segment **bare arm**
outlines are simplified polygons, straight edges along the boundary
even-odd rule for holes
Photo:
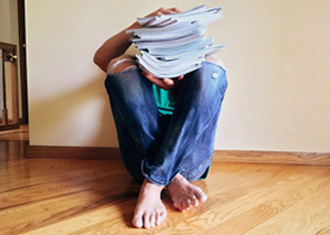
[[[113,36],[104,42],[102,46],[97,50],[94,56],[94,63],[99,66],[102,70],[106,72],[106,69],[110,61],[115,58],[125,53],[125,52],[131,44],[130,39],[131,35],[126,34],[125,30],[139,28],[142,26],[137,22],[136,22],[132,24],[132,25]],[[179,11],[179,10],[175,8],[168,9],[162,8],[161,8],[156,11],[146,16],[147,17],[158,15],[176,13],[180,12]]]
[[[94,56],[94,63],[99,66],[102,70],[106,72],[106,69],[110,61],[115,58],[125,53],[125,52],[131,44],[130,39],[130,35],[126,34],[125,30],[131,29],[138,28],[142,26],[138,23],[136,22],[132,24],[132,25],[113,36],[104,42],[102,46],[97,50]]]

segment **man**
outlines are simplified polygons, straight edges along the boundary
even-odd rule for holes
[[[124,32],[128,29],[140,28],[139,23],[135,22],[131,26],[108,39],[97,51],[94,57],[94,62],[104,71],[108,74],[105,84],[110,98],[111,107],[116,125],[121,155],[126,168],[131,175],[142,183],[132,222],[135,227],[153,227],[160,224],[166,217],[167,213],[161,199],[161,192],[165,189],[171,200],[174,207],[181,211],[187,210],[207,200],[206,194],[198,187],[190,183],[206,175],[212,160],[214,140],[217,122],[227,84],[226,76],[221,60],[207,55],[201,68],[193,72],[181,76],[175,79],[163,78],[157,78],[145,71],[139,69],[133,57],[124,53],[131,44],[129,35]],[[179,13],[177,8],[168,9],[162,8],[146,16],[148,17],[157,15]]]

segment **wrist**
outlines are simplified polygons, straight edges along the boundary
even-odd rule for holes
[[[130,25],[127,29],[131,29],[142,28],[142,27],[136,20],[134,23]]]

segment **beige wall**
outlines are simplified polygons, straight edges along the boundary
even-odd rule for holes
[[[143,16],[161,6],[169,7],[176,6],[185,10],[204,3],[209,7],[221,4],[224,8],[225,18],[209,26],[208,34],[215,37],[217,43],[227,42],[229,48],[217,54],[224,59],[228,71],[229,87],[224,103],[218,128],[215,149],[330,152],[330,65],[330,29],[328,25],[330,18],[327,9],[330,9],[330,1],[324,0],[305,1],[291,0],[268,1],[258,0],[217,1],[213,0],[197,1],[186,0],[178,1],[169,1],[149,0],[140,1],[66,0],[27,0],[27,32],[30,114],[30,145],[89,146],[117,146],[115,129],[103,83],[105,77],[92,62],[93,53],[105,39],[132,23],[136,16]]]

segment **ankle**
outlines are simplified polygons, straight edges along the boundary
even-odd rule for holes
[[[142,186],[141,187],[142,190],[148,190],[157,191],[161,192],[163,190],[164,186],[159,185],[155,184],[150,181],[146,179],[143,182]]]
[[[184,183],[188,182],[187,179],[180,174],[177,174],[172,181],[172,182],[177,183]]]

